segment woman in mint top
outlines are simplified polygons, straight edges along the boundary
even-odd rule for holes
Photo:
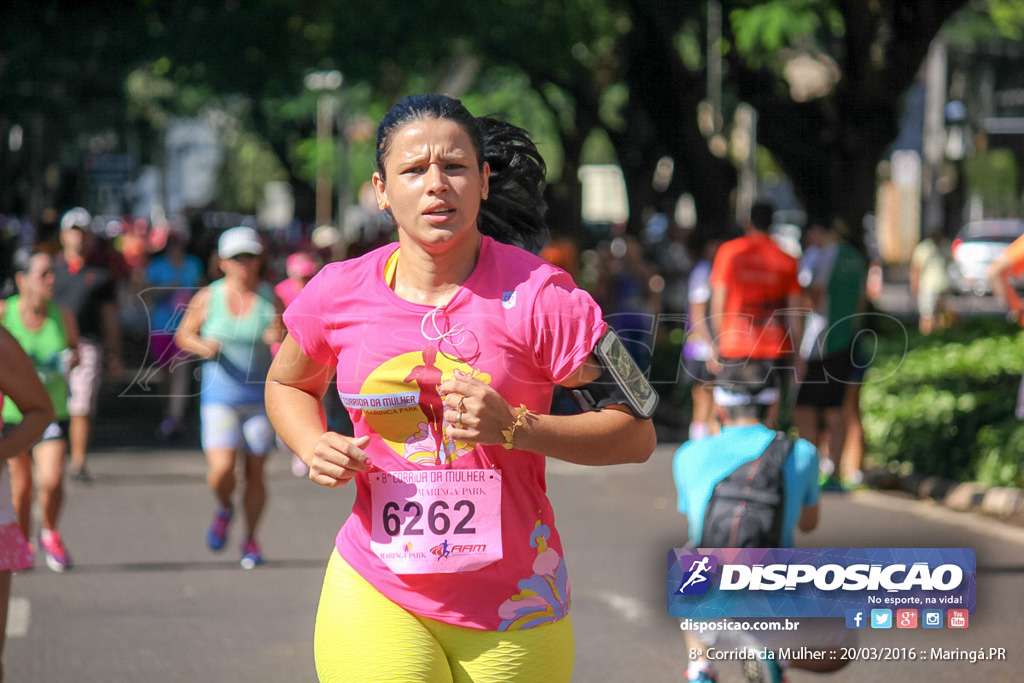
[[[59,306],[53,301],[54,275],[52,258],[48,253],[24,247],[15,254],[15,280],[19,293],[0,303],[0,322],[17,340],[28,355],[54,406],[56,419],[44,432],[39,442],[32,448],[10,459],[12,498],[22,533],[30,539],[31,511],[33,492],[33,459],[38,480],[41,515],[40,545],[45,553],[47,565],[54,571],[63,572],[71,566],[71,560],[56,525],[62,507],[64,463],[68,445],[68,388],[66,372],[76,362],[75,351],[78,341],[78,331],[74,316],[69,309]],[[2,413],[4,430],[11,429],[22,421],[22,414],[12,402],[5,402]]]
[[[242,548],[241,566],[249,569],[262,562],[262,554],[255,537],[266,496],[264,476],[264,457],[275,444],[274,432],[267,417],[263,400],[264,384],[271,360],[270,346],[280,341],[283,329],[279,318],[283,309],[269,284],[261,281],[263,245],[255,229],[237,226],[224,232],[218,243],[218,255],[224,276],[198,292],[192,299],[175,335],[175,343],[183,350],[203,358],[200,398],[201,440],[208,463],[207,482],[219,504],[206,537],[209,548],[217,552],[224,547],[234,510],[235,468],[236,457],[245,454],[245,483],[242,502],[247,526]]]

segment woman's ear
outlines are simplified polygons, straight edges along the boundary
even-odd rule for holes
[[[372,181],[377,201],[378,206],[381,211],[386,211],[390,206],[387,196],[385,181],[379,172],[373,172]]]

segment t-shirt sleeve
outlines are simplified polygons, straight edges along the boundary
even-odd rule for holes
[[[802,474],[803,489],[801,495],[801,506],[811,505],[818,502],[819,496],[818,465],[819,460],[817,450],[814,445],[804,439],[800,439],[796,442],[793,456],[797,459],[797,470]]]
[[[337,366],[337,357],[331,348],[325,334],[326,330],[323,320],[326,313],[323,308],[321,291],[330,290],[329,270],[323,270],[311,279],[287,308],[284,313],[283,320],[288,332],[295,340],[304,354],[312,360],[326,366]]]
[[[1004,257],[1011,263],[1011,275],[1018,276],[1024,273],[1024,237],[1018,237],[1005,248]]]
[[[588,292],[577,287],[570,276],[563,271],[557,271],[538,290],[532,309],[530,324],[531,335],[539,367],[546,369],[551,381],[557,384],[564,382],[579,368],[595,347],[597,342],[607,329],[607,324],[603,321],[601,309]]]
[[[727,286],[731,264],[731,260],[730,255],[731,251],[726,243],[720,247],[713,262],[709,278],[709,283],[712,288]]]

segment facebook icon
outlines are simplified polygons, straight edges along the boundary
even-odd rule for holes
[[[866,615],[864,610],[852,609],[846,609],[846,628],[866,628]]]

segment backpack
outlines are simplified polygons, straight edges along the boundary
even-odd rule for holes
[[[705,512],[700,546],[711,548],[763,548],[780,546],[785,496],[783,467],[795,442],[780,431],[758,457],[742,464],[715,485]]]

